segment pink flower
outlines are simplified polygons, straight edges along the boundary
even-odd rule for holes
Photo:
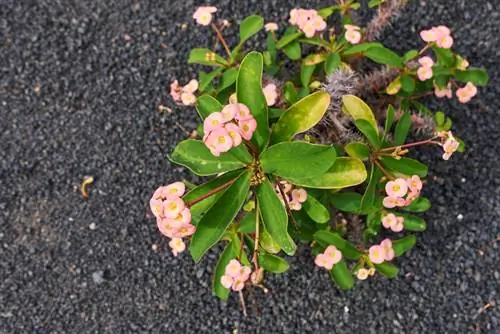
[[[220,129],[222,125],[224,122],[224,114],[220,112],[214,112],[204,119],[204,128],[203,130],[205,134],[209,134],[211,131],[215,130]]]
[[[421,31],[420,35],[423,40],[427,42],[435,42],[438,47],[450,49],[453,44],[453,39],[451,36],[451,32],[449,28],[445,26],[441,25],[441,26],[430,28],[432,29]]]
[[[192,220],[190,209],[186,207],[181,211],[178,216],[172,219],[172,225],[176,227],[179,227],[191,223],[191,218]]]
[[[188,84],[183,87],[180,87],[176,79],[170,86],[170,94],[174,101],[178,103],[181,102],[183,104],[188,106],[196,103],[196,97],[194,94],[198,88],[198,81],[193,79]]]
[[[271,84],[266,85],[266,87],[264,87],[263,92],[268,106],[272,106],[276,103],[278,95],[277,93],[277,89],[276,85],[271,83]]]
[[[397,178],[396,180],[392,181],[390,181],[386,184],[385,189],[388,196],[393,197],[401,197],[405,196],[408,190],[408,186],[406,180],[402,178]]]
[[[230,138],[231,137],[233,145],[233,147],[235,147],[241,144],[242,140],[242,137],[240,133],[240,129],[236,124],[232,123],[227,123],[225,126],[225,128],[229,134]]]
[[[246,266],[243,266],[240,270],[238,277],[239,278],[243,281],[247,281],[250,276],[251,272],[252,272],[250,268]]]
[[[332,262],[325,254],[321,253],[315,257],[315,264],[319,267],[324,268],[330,270],[333,268],[333,264]]]
[[[360,27],[354,25],[350,25],[346,24],[348,25],[343,25],[346,30],[345,36],[346,40],[352,44],[358,44],[361,40],[362,35],[361,37]]]
[[[232,286],[232,290],[235,291],[240,291],[244,288],[245,284],[245,281],[238,277],[234,279]]]
[[[393,213],[389,213],[382,218],[382,223],[384,227],[384,228],[389,229],[391,228],[391,226],[397,223],[397,219],[395,215]]]
[[[437,35],[435,30],[433,29],[429,29],[431,30],[424,30],[420,32],[420,35],[422,39],[426,42],[435,42],[437,39]]]
[[[312,22],[309,22],[301,26],[301,29],[307,38],[311,38],[315,35],[316,31],[316,30]]]
[[[278,30],[278,26],[277,23],[273,22],[270,22],[264,25],[265,29],[268,33],[270,31],[274,32],[272,31],[276,31]]]
[[[425,67],[421,66],[423,67],[419,67],[417,71],[417,75],[420,81],[425,81],[433,77],[433,72],[432,67]]]
[[[312,9],[308,10],[302,9],[292,9],[290,13],[290,18],[289,22],[293,25],[297,25],[301,31],[309,38],[313,37],[317,31],[323,31],[326,27],[326,23],[321,16],[317,13],[317,11]]]
[[[368,270],[364,268],[360,268],[357,273],[356,276],[359,280],[366,280],[368,278],[369,274],[369,270]]]
[[[223,108],[221,112],[223,122],[228,122],[234,119],[236,114],[237,113],[239,109],[237,104],[232,104],[230,103]]]
[[[380,246],[384,249],[384,257],[385,261],[391,261],[395,256],[395,254],[392,245],[392,241],[389,239],[385,239],[381,242]]]
[[[234,93],[230,95],[229,100],[229,104],[235,104],[239,103],[237,101],[237,95],[238,94]]]
[[[239,122],[239,126],[241,131],[241,135],[245,140],[249,140],[252,138],[253,134],[256,129],[257,125],[256,120],[252,118],[252,119],[241,121]]]
[[[179,80],[175,80],[171,83],[170,88],[170,94],[173,100],[177,102],[179,102],[181,98],[182,89],[179,84],[178,81]]]
[[[469,62],[465,59],[458,56],[457,57],[457,67],[455,67],[459,70],[465,71],[469,66]]]
[[[170,238],[173,238],[175,233],[175,229],[172,225],[170,219],[166,218],[159,218],[161,217],[157,218],[157,226],[161,234],[162,234]]]
[[[453,95],[451,87],[451,82],[449,82],[447,87],[445,88],[439,88],[439,87],[435,85],[435,93],[436,97],[441,98],[446,97],[450,99],[451,99]]]
[[[288,202],[290,209],[290,210],[299,211],[301,210],[302,206],[302,204],[300,202],[292,200],[293,201],[289,201],[289,204]]]
[[[180,237],[184,237],[191,236],[196,231],[196,227],[194,225],[190,224],[185,224],[175,230],[174,231],[174,236]]]
[[[178,256],[177,255],[185,250],[185,245],[181,238],[172,238],[169,243],[170,248],[171,248],[174,255],[174,256]]]
[[[396,222],[391,225],[391,227],[390,227],[392,231],[397,233],[402,231],[404,228],[404,217],[399,216],[396,218]]]
[[[407,183],[410,190],[411,191],[420,192],[423,186],[423,184],[419,176],[417,175],[413,175],[411,178],[407,179]]]
[[[168,185],[163,189],[163,194],[168,198],[182,197],[184,195],[185,191],[185,184],[182,182],[178,181]]]
[[[422,67],[432,67],[434,65],[434,61],[430,57],[426,56],[422,57],[418,60],[418,61]]]
[[[372,263],[376,264],[380,264],[384,262],[385,260],[386,254],[385,250],[382,246],[378,245],[374,245],[369,248],[369,258]]]
[[[206,139],[205,143],[211,151],[214,156],[219,156],[221,153],[229,151],[233,146],[233,142],[231,137],[226,129],[222,128],[214,129]]]
[[[228,275],[223,275],[220,280],[221,284],[227,289],[230,289],[232,286],[234,280],[233,277],[232,277]]]
[[[299,9],[298,9],[295,8],[290,11],[290,16],[289,23],[293,25],[296,25],[298,23],[299,13]]]
[[[331,245],[325,249],[324,254],[329,260],[332,264],[333,265],[337,264],[342,259],[342,255],[341,253],[335,246]]]
[[[216,7],[208,6],[201,6],[200,8],[199,6],[193,15],[194,20],[195,19],[198,24],[206,26],[210,24],[212,20],[213,16],[212,14],[216,12],[217,8]]]
[[[452,37],[448,35],[446,36],[440,36],[437,40],[436,42],[437,46],[443,48],[448,49],[452,47],[453,43],[454,42]]]
[[[459,143],[454,137],[450,135],[448,139],[444,142],[443,147],[444,152],[443,157],[444,160],[449,160],[449,159],[454,152],[458,150],[460,144]]]
[[[175,218],[184,210],[185,206],[184,201],[180,198],[172,198],[164,201],[163,206],[163,211],[162,213],[164,217],[169,218]]]
[[[235,259],[232,259],[227,265],[225,269],[225,274],[233,278],[234,278],[238,277],[241,271],[242,267],[239,261]]]
[[[304,189],[300,188],[299,188],[292,190],[292,200],[302,203],[306,201],[307,199],[307,193]]]
[[[327,26],[326,22],[324,20],[321,16],[317,15],[312,20],[312,24],[316,31],[323,31]]]
[[[464,87],[460,88],[456,91],[456,93],[458,100],[462,103],[466,103],[470,101],[477,93],[477,87],[469,81]]]
[[[244,121],[248,120],[253,119],[253,116],[247,106],[241,103],[237,103],[236,106],[236,108],[235,119],[239,121]]]

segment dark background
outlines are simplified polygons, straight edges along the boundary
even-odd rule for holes
[[[174,259],[148,212],[148,200],[156,186],[191,176],[184,169],[170,164],[165,157],[185,134],[177,123],[190,130],[197,124],[194,108],[176,108],[168,97],[170,82],[176,77],[182,84],[196,75],[196,68],[185,64],[189,48],[214,45],[209,29],[194,25],[191,16],[199,2],[187,1],[1,0],[0,7],[0,333],[130,333],[135,332],[202,333],[282,333],[500,333],[499,290],[500,273],[499,246],[500,226],[499,107],[500,5],[495,0],[415,0],[381,39],[399,52],[422,45],[417,33],[422,29],[442,23],[451,26],[456,41],[454,48],[469,59],[472,65],[488,67],[492,82],[468,106],[446,101],[445,110],[455,120],[454,131],[467,141],[468,151],[444,163],[437,148],[425,149],[420,157],[430,165],[430,176],[423,193],[433,201],[433,209],[425,215],[430,228],[421,235],[413,252],[397,261],[402,266],[398,279],[391,281],[379,278],[358,284],[355,290],[344,293],[333,288],[325,271],[315,268],[309,251],[304,247],[291,262],[291,270],[283,275],[266,277],[272,292],[265,296],[259,291],[247,300],[251,315],[245,319],[238,308],[237,294],[224,303],[211,296],[210,281],[217,254],[211,251],[198,266],[186,254]],[[237,29],[233,22],[255,12],[284,24],[292,7],[316,7],[317,1],[226,1],[211,2],[221,9],[216,16],[233,20],[232,36]],[[87,201],[78,192],[78,186],[85,174],[96,177]],[[158,113],[160,103],[175,109],[173,114]],[[258,304],[260,315],[255,314],[252,304]],[[494,305],[484,311],[486,303]]]

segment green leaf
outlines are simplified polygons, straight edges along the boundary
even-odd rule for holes
[[[214,112],[220,112],[223,108],[219,101],[218,101],[214,98],[212,96],[208,95],[205,94],[197,98],[197,109],[198,113],[202,119],[204,119]]]
[[[218,68],[214,70],[207,74],[204,72],[200,72],[199,91],[203,93],[206,89],[211,83],[224,69],[222,68]]]
[[[227,69],[222,76],[222,77],[218,90],[219,92],[233,85],[236,81],[238,73],[238,68],[234,67],[233,68]]]
[[[365,212],[372,208],[374,204],[376,196],[377,186],[379,183],[382,176],[382,171],[372,163],[370,180],[362,199],[361,204],[361,211]]]
[[[428,211],[431,207],[431,203],[427,198],[423,197],[417,197],[410,205],[400,208],[406,211],[420,213]]]
[[[412,123],[412,121],[411,116],[409,112],[404,112],[404,113],[399,120],[396,126],[394,134],[394,139],[393,141],[395,146],[403,145],[407,137],[411,127]]]
[[[371,152],[370,147],[364,143],[362,142],[351,142],[344,147],[345,151],[349,156],[365,161],[369,159]]]
[[[326,57],[327,56],[323,53],[315,53],[317,54],[312,54],[303,59],[303,65],[307,65],[307,66],[320,64],[321,63],[325,61]]]
[[[267,36],[266,42],[267,48],[267,52],[268,50],[271,59],[271,63],[275,63],[276,62],[277,54],[277,43],[274,36],[270,31]]]
[[[298,134],[306,131],[313,127],[320,121],[327,110],[330,103],[330,96],[327,92],[319,91],[305,97],[289,107],[289,108],[278,121],[273,128],[271,139],[271,143],[277,143],[283,141],[288,141]]]
[[[444,125],[445,119],[446,117],[444,113],[440,111],[439,111],[435,113],[435,117],[436,123],[439,127],[440,126]]]
[[[403,157],[398,160],[387,156],[385,156],[380,158],[383,165],[391,170],[408,176],[417,175],[421,177],[426,177],[428,172],[427,166],[423,164],[418,161],[408,158]]]
[[[283,250],[287,255],[293,255],[296,250],[296,245],[289,235],[287,230],[288,222],[288,217],[284,206],[278,197],[270,181],[266,179],[261,184],[257,186],[256,194],[257,196],[258,205],[264,226],[271,236]]]
[[[238,232],[242,233],[249,234],[255,233],[256,229],[256,220],[255,211],[250,211],[242,218],[238,226]]]
[[[396,257],[399,257],[412,248],[413,248],[416,243],[416,237],[412,235],[405,237],[401,239],[395,240],[392,241],[392,246]]]
[[[324,65],[325,75],[329,75],[339,67],[341,62],[341,57],[339,53],[337,52],[331,52],[333,53],[329,53],[326,59],[326,61]]]
[[[242,21],[240,25],[240,44],[242,44],[251,37],[259,32],[264,26],[264,20],[261,16],[255,15],[251,15],[253,16],[249,16]]]
[[[446,67],[453,67],[455,62],[455,60],[453,52],[449,49],[440,48],[434,45],[432,48],[434,52],[436,55],[438,62],[439,65],[442,65]]]
[[[343,111],[352,116],[355,121],[362,119],[366,121],[373,127],[376,134],[378,135],[378,128],[376,119],[371,109],[364,101],[357,97],[353,95],[345,95],[342,97],[343,107]]]
[[[455,75],[456,79],[465,83],[470,82],[477,86],[486,86],[489,80],[489,77],[486,71],[487,70],[476,68],[470,68],[465,71],[457,71]]]
[[[380,264],[375,264],[375,269],[383,275],[389,278],[395,278],[398,274],[399,268],[393,264],[389,262],[384,262]]]
[[[389,105],[386,114],[386,118],[385,122],[384,133],[387,134],[390,132],[393,122],[395,114],[395,111],[393,106],[391,105]]]
[[[264,227],[263,226],[260,232],[260,239],[259,243],[260,247],[266,251],[267,252],[272,254],[276,254],[280,252],[281,248],[279,244],[274,240]]]
[[[375,128],[367,121],[363,119],[359,119],[355,121],[355,125],[364,135],[368,140],[368,141],[373,147],[377,149],[380,148],[381,142],[380,144],[380,139],[377,133]]]
[[[257,128],[252,137],[252,142],[261,150],[267,145],[269,138],[269,131],[268,118],[267,103],[262,90],[263,59],[261,54],[257,52],[251,52],[245,56],[241,64],[237,80],[237,98],[238,102],[247,105],[257,122]]]
[[[287,81],[284,86],[284,97],[285,99],[288,104],[292,104],[296,102],[297,98],[297,91],[292,81]]]
[[[241,175],[242,171],[240,169],[235,171],[229,172],[196,187],[187,193],[183,198],[184,202],[187,203],[197,199],[211,191],[225,184]],[[197,225],[200,219],[217,200],[224,192],[226,190],[222,190],[198,202],[190,207],[193,225]]]
[[[415,58],[419,55],[419,51],[414,49],[413,49],[406,52],[403,57],[403,60],[405,63],[409,61],[414,59]]]
[[[402,58],[393,51],[387,48],[378,46],[380,47],[374,47],[367,49],[369,50],[364,51],[364,55],[368,58],[377,63],[381,64],[390,65],[395,67],[402,68],[404,65]]]
[[[275,255],[264,253],[259,253],[258,257],[258,261],[259,265],[267,271],[273,273],[278,274],[286,272],[289,268],[289,265],[287,261]]]
[[[216,54],[211,50],[206,48],[195,48],[191,50],[188,59],[188,64],[199,64],[213,66],[222,66],[228,63],[226,60],[220,56]]]
[[[301,47],[299,42],[295,41],[294,41],[283,48],[283,52],[292,60],[297,60],[301,59]]]
[[[341,261],[334,265],[331,271],[330,270],[330,275],[333,281],[342,289],[349,289],[353,287],[354,285],[354,280],[353,276],[349,270],[344,260],[341,260]]]
[[[301,64],[300,76],[301,82],[304,87],[307,87],[309,84],[311,80],[313,74],[316,67],[315,65],[309,65]]]
[[[356,158],[344,157],[338,157],[331,168],[324,174],[320,177],[308,178],[287,178],[291,183],[299,186],[322,189],[337,189],[349,187],[363,183],[366,179],[367,175],[366,169],[362,161]]]
[[[246,164],[239,160],[230,153],[229,152],[223,153],[218,157],[214,156],[202,141],[190,139],[182,141],[178,144],[169,158],[172,162],[186,167],[194,173],[201,176],[217,174],[241,168]]]
[[[361,209],[361,205],[362,195],[358,193],[354,192],[340,192],[334,194],[330,196],[330,201],[334,207],[341,211],[355,213],[359,213]]]
[[[345,56],[352,55],[365,52],[366,51],[371,48],[376,47],[382,47],[384,46],[380,43],[376,42],[373,42],[369,43],[363,43],[355,45],[343,51],[343,55]]]
[[[216,244],[220,240],[231,223],[238,213],[247,197],[250,185],[250,172],[244,172],[219,198],[202,218],[199,222],[196,230],[191,239],[189,250],[194,261],[198,262],[209,248]]]
[[[326,247],[329,245],[333,245],[340,250],[345,258],[352,260],[358,260],[364,254],[356,248],[356,246],[340,236],[339,234],[331,232],[324,230],[319,230],[314,235],[314,239],[321,244]]]
[[[227,300],[230,294],[230,290],[224,287],[221,283],[221,278],[225,273],[226,267],[232,259],[236,257],[236,254],[234,254],[233,249],[231,242],[229,242],[220,256],[216,266],[213,278],[212,287],[212,292],[218,297],[223,300]]]
[[[398,215],[403,216],[404,218],[404,229],[408,231],[417,232],[421,232],[426,230],[427,226],[425,222],[422,218],[419,217],[414,215],[404,214],[399,213]]]
[[[261,154],[260,161],[262,169],[265,173],[274,174],[286,178],[316,176],[320,175],[328,171],[335,161],[336,155],[335,149],[331,146],[314,144],[299,141],[293,142],[285,142],[279,143],[270,147]]]
[[[322,18],[326,20],[328,17],[332,15],[335,11],[339,9],[339,6],[331,6],[323,8],[322,8],[318,10],[318,15],[322,17]]]
[[[276,45],[277,49],[281,49],[287,46],[294,41],[299,38],[304,34],[302,32],[298,31],[299,32],[292,33],[284,36],[278,41]]]
[[[302,205],[303,210],[308,214],[308,216],[316,222],[322,224],[328,223],[330,220],[330,214],[327,208],[322,205],[318,200],[309,194],[308,195],[306,201]]]
[[[408,93],[413,93],[415,89],[416,85],[415,80],[413,77],[406,75],[401,75],[400,79],[402,90]]]

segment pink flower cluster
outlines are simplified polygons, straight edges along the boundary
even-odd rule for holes
[[[422,182],[419,176],[414,175],[410,178],[405,179],[403,178],[398,178],[394,181],[390,181],[386,184],[385,188],[387,195],[383,200],[383,204],[385,208],[403,207],[408,205],[412,203],[414,199],[419,196],[422,188]]]
[[[212,6],[199,6],[193,15],[193,19],[195,19],[198,24],[206,26],[210,24],[212,20],[213,16],[213,13],[217,12],[217,8]]]
[[[196,103],[196,97],[194,94],[198,88],[198,81],[193,78],[186,86],[181,87],[176,79],[170,86],[170,94],[174,101],[178,103],[182,102],[182,104],[189,106]]]
[[[270,22],[266,24],[265,25],[265,31],[268,32],[274,32],[278,30],[278,24],[274,22]]]
[[[302,188],[297,188],[293,189],[294,187],[289,183],[285,181],[279,181],[284,194],[290,210],[300,211],[302,207],[302,203],[304,203],[307,199],[307,192]],[[280,189],[278,185],[276,185],[276,192],[283,203],[285,202],[283,198]]]
[[[376,264],[380,264],[384,262],[385,261],[390,261],[394,259],[395,255],[392,245],[392,241],[389,239],[385,239],[378,245],[374,245],[369,248],[369,258],[372,263]]]
[[[307,9],[295,8],[290,11],[290,24],[297,26],[304,33],[306,37],[310,38],[314,36],[318,31],[322,31],[327,27],[326,23],[323,18],[319,15],[317,11],[312,9]]]
[[[437,47],[448,49],[452,47],[453,43],[453,39],[451,36],[451,32],[449,28],[445,26],[441,25],[440,26],[434,27],[428,30],[421,31],[420,35],[422,39],[426,42],[431,43],[436,43]]]
[[[443,156],[442,156],[444,160],[449,160],[449,159],[454,152],[458,150],[460,144],[458,140],[455,139],[451,131],[443,131],[436,134],[441,138],[441,145],[443,148],[444,152]]]
[[[373,276],[375,273],[375,269],[373,268],[368,269],[364,268],[359,268],[356,275],[359,280],[366,280],[369,276]]]
[[[326,248],[324,252],[317,255],[315,259],[315,264],[319,267],[321,267],[330,270],[332,269],[334,265],[338,263],[342,258],[342,254],[335,246],[331,245]]]
[[[345,39],[352,44],[358,44],[361,40],[362,35],[361,37],[360,27],[355,25],[344,25],[345,30],[346,28]]]
[[[185,192],[185,185],[181,182],[176,182],[169,185],[159,187],[154,193],[150,201],[150,208],[157,220],[157,225],[161,233],[171,239],[169,244],[175,256],[185,250],[185,245],[182,238],[190,236],[195,232],[196,228],[191,223],[191,213],[181,197]]]
[[[232,103],[225,106],[221,112],[214,112],[207,117],[204,122],[204,136],[203,141],[214,156],[220,156],[220,153],[227,152],[232,148],[240,145],[243,139],[249,141],[252,137],[256,129],[257,124],[255,119],[246,105],[239,103]]]
[[[234,259],[228,263],[225,269],[225,274],[221,277],[220,281],[223,286],[228,289],[232,289],[234,291],[240,291],[245,287],[245,282],[249,279],[251,272],[251,268],[246,266],[242,266],[238,260]]]
[[[385,229],[390,229],[394,232],[400,232],[403,230],[404,226],[404,217],[400,216],[396,216],[395,214],[391,213],[389,213],[382,218],[382,223]]]
[[[457,89],[456,94],[457,97],[460,103],[467,103],[475,96],[476,96],[478,91],[476,86],[472,82],[468,82],[465,86]],[[446,97],[450,99],[452,98],[453,94],[451,86],[451,81],[446,88],[440,88],[435,85],[435,92],[436,97],[441,98]]]
[[[432,78],[433,74],[432,66],[434,65],[434,61],[429,57],[427,56],[423,56],[425,57],[421,57],[418,61],[420,65],[420,66],[417,71],[417,75],[420,81],[425,81],[429,79]]]

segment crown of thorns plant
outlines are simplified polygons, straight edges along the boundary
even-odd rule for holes
[[[194,137],[180,142],[169,157],[172,162],[186,167],[197,175],[212,177],[206,182],[197,186],[187,182],[175,182],[157,189],[149,202],[160,232],[170,239],[169,245],[176,256],[186,250],[186,240],[192,257],[197,263],[208,250],[220,243],[225,245],[214,271],[212,289],[216,296],[226,300],[231,291],[240,291],[250,284],[264,288],[264,272],[278,274],[288,270],[289,264],[281,254],[294,256],[299,242],[310,247],[316,266],[326,270],[340,289],[354,287],[355,279],[363,280],[378,274],[391,278],[397,276],[398,268],[392,261],[412,248],[416,242],[415,233],[426,230],[426,222],[417,215],[431,208],[430,201],[421,195],[427,173],[427,165],[408,157],[411,151],[423,145],[433,145],[442,149],[442,158],[447,161],[454,153],[463,151],[464,143],[451,132],[452,120],[441,111],[433,112],[422,104],[422,98],[433,95],[438,98],[455,98],[466,104],[478,93],[477,86],[487,85],[488,77],[484,70],[470,67],[466,59],[451,50],[454,42],[451,30],[444,26],[431,27],[420,32],[423,47],[399,54],[375,40],[406,3],[401,0],[371,0],[369,5],[378,11],[365,29],[357,25],[355,20],[360,4],[352,0],[347,0],[321,10],[292,8],[288,26],[266,21],[259,15],[251,15],[239,24],[239,43],[231,48],[223,37],[223,29],[228,27],[226,19],[221,23],[214,21],[216,7],[199,7],[192,16],[200,26],[211,26],[226,56],[207,48],[194,48],[187,62],[212,67],[212,72],[203,72],[184,86],[175,81],[171,84],[171,96],[178,104],[195,107],[202,121]],[[245,42],[263,29],[267,32],[266,49],[261,52],[244,49]],[[411,130],[418,139],[406,143]]]

